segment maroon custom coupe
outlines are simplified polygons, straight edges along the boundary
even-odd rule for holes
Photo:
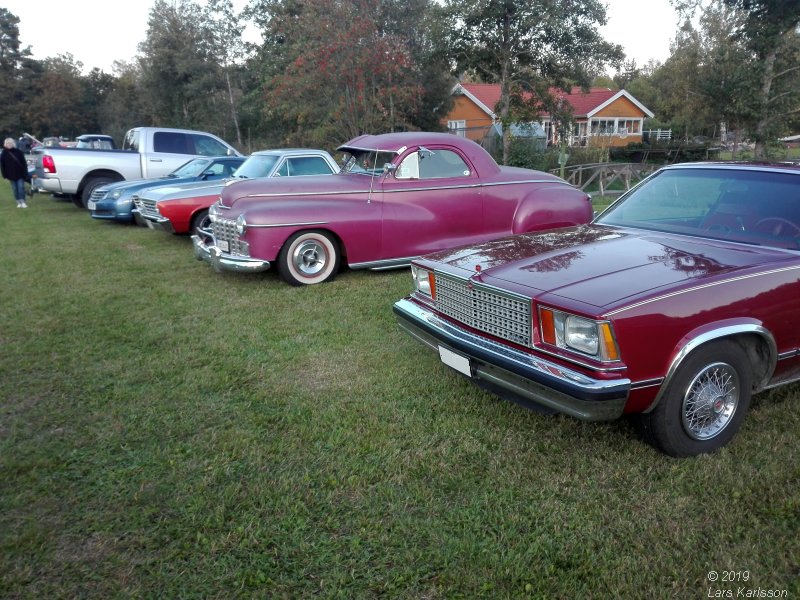
[[[219,201],[210,208],[212,240],[193,235],[194,254],[219,270],[262,271],[276,264],[282,279],[293,285],[316,284],[333,278],[342,262],[354,269],[382,269],[408,265],[412,258],[449,247],[488,240],[509,234],[586,223],[592,218],[591,203],[586,195],[555,176],[532,170],[499,166],[484,149],[472,141],[447,134],[427,133],[399,133],[357,137],[338,149],[345,155],[340,174],[307,178],[263,179],[236,183],[225,188]]]
[[[430,255],[411,264],[416,291],[393,307],[402,327],[437,352],[442,362],[490,389],[586,420],[604,420],[635,412],[645,440],[672,456],[689,456],[716,450],[732,439],[744,420],[752,393],[800,379],[800,169],[790,166],[707,163],[665,167],[628,193],[587,226],[521,235]]]

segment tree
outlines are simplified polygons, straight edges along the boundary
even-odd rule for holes
[[[756,143],[756,157],[765,156],[767,143],[789,130],[789,125],[800,113],[800,37],[797,30],[800,25],[800,0],[711,0],[705,3],[700,0],[673,0],[676,7],[687,15],[701,9],[706,16],[716,11],[726,17],[724,42],[718,46],[716,56],[709,64],[727,68],[726,72],[736,77],[718,78],[708,84],[715,100],[724,102],[723,113],[735,116],[749,131]]]
[[[312,3],[293,0],[262,1],[259,7],[270,16],[262,21],[265,44],[261,56],[265,76],[264,98],[269,116],[281,118],[286,128],[285,142],[329,146],[356,135],[413,127],[418,108],[425,91],[421,83],[421,70],[407,38],[391,30],[392,25],[385,19],[384,6],[380,0],[318,0]]]
[[[569,90],[574,85],[588,87],[593,75],[599,73],[604,65],[620,61],[623,56],[621,47],[607,42],[598,34],[598,27],[606,22],[605,6],[597,0],[449,0],[447,4],[451,24],[450,46],[458,72],[472,71],[485,81],[500,84],[501,96],[495,111],[499,115],[503,128],[503,162],[508,160],[510,145],[510,124],[517,122],[526,122],[537,118],[545,102],[552,101],[550,90],[554,87]]]
[[[70,53],[41,60],[42,69],[31,83],[31,88],[24,112],[25,118],[31,129],[42,135],[59,135],[72,137],[95,129],[97,125],[95,109],[95,105],[89,103],[87,80],[81,77],[82,63],[76,60]]]
[[[22,49],[19,37],[19,18],[6,9],[0,6],[0,87],[3,91],[4,101],[3,109],[0,113],[0,132],[5,132],[9,134],[18,130],[21,124],[21,111],[24,106],[25,94],[25,80],[22,76],[23,66],[30,53],[28,48]]]
[[[176,127],[209,127],[218,121],[217,80],[217,65],[211,52],[212,43],[207,30],[204,26],[204,15],[199,6],[189,0],[156,0],[150,13],[146,39],[140,46],[141,54],[140,65],[143,91],[149,103],[152,124],[165,125]]]
[[[238,101],[242,94],[241,85],[234,85],[234,77],[237,72],[237,66],[243,63],[248,53],[246,46],[240,34],[243,28],[241,15],[235,13],[231,0],[208,0],[205,12],[205,26],[210,32],[210,54],[221,68],[225,83],[231,118],[239,147],[243,147],[243,143],[237,107]]]

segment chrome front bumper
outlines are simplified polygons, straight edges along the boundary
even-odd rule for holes
[[[586,421],[614,420],[622,415],[630,388],[630,379],[604,380],[593,379],[581,373],[488,339],[456,326],[442,319],[430,310],[404,298],[393,305],[393,309],[401,328],[435,351],[448,350],[467,359],[471,378],[485,382],[520,398]]]
[[[147,227],[154,230],[165,231],[169,233],[175,233],[173,225],[169,219],[162,217],[153,217],[148,215],[144,215],[139,212]]]
[[[207,244],[199,235],[192,235],[191,238],[195,257],[200,260],[210,263],[216,271],[258,272],[270,269],[270,262],[265,260],[255,259],[223,253],[218,247],[212,244]]]

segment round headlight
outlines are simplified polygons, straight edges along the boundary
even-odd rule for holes
[[[236,230],[239,235],[242,235],[245,231],[247,227],[247,223],[244,214],[242,214],[237,218],[236,223]]]

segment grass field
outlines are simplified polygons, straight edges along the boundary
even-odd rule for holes
[[[298,290],[281,283],[275,274],[221,276],[193,258],[188,238],[92,220],[69,203],[38,195],[27,210],[15,208],[6,183],[0,181],[0,223],[3,227],[0,324],[0,593],[2,598],[568,598],[699,598],[740,588],[800,595],[800,385],[758,395],[742,431],[731,445],[714,455],[685,460],[669,459],[640,442],[629,421],[590,425],[563,416],[543,416],[483,392],[439,363],[438,358],[398,330],[390,306],[410,289],[409,272],[345,272],[332,283]],[[736,582],[722,581],[728,572],[738,573]]]

